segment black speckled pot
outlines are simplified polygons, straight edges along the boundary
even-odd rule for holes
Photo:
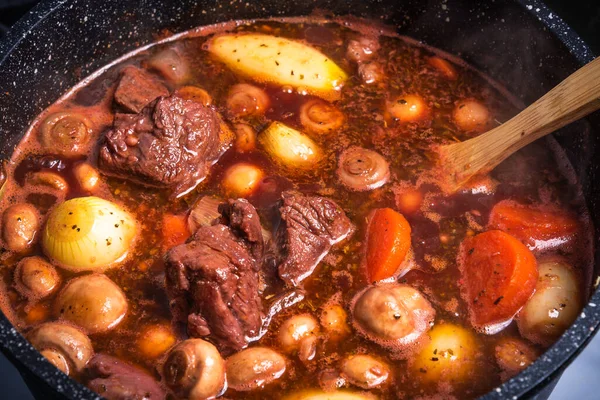
[[[538,0],[526,0],[502,2],[461,0],[423,1],[366,0],[246,1],[184,0],[169,2],[154,0],[125,1],[119,0],[48,0],[41,3],[27,16],[16,24],[0,45],[0,156],[7,158],[36,114],[57,99],[65,90],[104,65],[136,47],[150,43],[158,31],[180,32],[196,26],[231,20],[262,17],[307,15],[316,10],[325,10],[337,15],[352,15],[376,19],[398,27],[398,31],[460,56],[506,86],[528,104],[593,57],[588,48],[572,30]],[[545,398],[564,369],[592,337],[600,322],[600,292],[596,291],[578,319],[559,341],[524,372],[485,395],[485,399]],[[11,325],[4,316],[0,314],[0,348],[20,370],[38,399],[90,399],[98,397],[48,364]],[[555,135],[572,163],[583,188],[593,220],[600,226],[597,203],[600,199],[600,156],[593,157],[600,142],[600,117],[596,115],[570,126]],[[597,252],[595,265],[600,266],[600,258]]]

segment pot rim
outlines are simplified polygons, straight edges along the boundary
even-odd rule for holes
[[[562,372],[585,347],[594,336],[600,323],[600,289],[596,288],[578,318],[558,340],[526,370],[491,390],[480,398],[484,400],[527,397],[534,395],[558,374]],[[55,391],[71,399],[102,399],[96,393],[59,371],[52,365],[16,330],[3,313],[0,312],[0,350],[15,365],[23,367],[37,379],[46,383]],[[540,0],[515,0],[519,4],[545,27],[561,42],[581,66],[594,59],[594,54],[580,36],[567,25],[563,20]],[[67,4],[70,0],[43,0],[14,25],[0,42],[0,68],[20,42],[27,39],[29,32],[54,12]]]

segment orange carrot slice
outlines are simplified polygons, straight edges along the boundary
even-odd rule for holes
[[[534,292],[538,276],[537,263],[535,258],[529,249],[517,239],[502,231],[492,230],[464,239],[460,247],[458,261],[463,280],[461,287],[461,294],[469,306],[469,312],[472,325],[477,328],[488,328],[493,325],[510,320],[524,305]]]
[[[409,224],[403,215],[389,208],[375,209],[370,216],[367,230],[366,253],[366,259],[367,275],[370,282],[382,280],[393,276],[399,268],[406,257],[411,245],[411,229]]]
[[[187,219],[185,216],[170,214],[164,214],[162,220],[162,238],[163,248],[167,249],[183,243],[189,238],[190,234],[187,224]]]
[[[577,220],[565,212],[553,208],[545,207],[534,207],[523,205],[513,201],[506,200],[500,202],[494,206],[490,214],[489,224],[488,225],[489,229],[498,229],[508,233],[525,243],[531,250],[557,245],[564,244],[573,240],[579,228]]]

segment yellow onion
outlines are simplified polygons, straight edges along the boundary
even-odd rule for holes
[[[314,168],[316,163],[322,158],[322,152],[318,145],[306,135],[279,122],[273,122],[259,135],[259,141],[272,158],[283,165],[291,168],[308,169]]]
[[[91,196],[71,199],[57,206],[50,214],[43,232],[42,243],[44,251],[48,257],[61,267],[75,272],[104,270],[115,265],[126,257],[138,230],[137,223],[133,216],[119,206],[109,201],[96,197]]]

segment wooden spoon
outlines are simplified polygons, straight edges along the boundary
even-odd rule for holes
[[[529,143],[593,112],[600,108],[600,56],[575,72],[541,98],[504,124],[478,136],[460,143],[440,146],[439,150],[440,158],[438,181],[446,193],[453,193],[475,175],[488,173],[509,156]]]

